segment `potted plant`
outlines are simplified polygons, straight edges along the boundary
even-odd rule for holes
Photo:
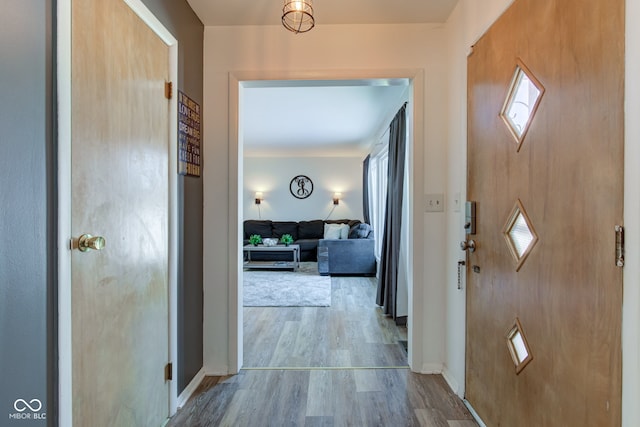
[[[280,241],[286,246],[289,246],[292,242],[293,244],[293,239],[291,235],[289,234],[283,234],[281,237]]]
[[[260,235],[254,234],[249,237],[249,241],[253,246],[257,246],[258,244],[262,243],[262,239]]]

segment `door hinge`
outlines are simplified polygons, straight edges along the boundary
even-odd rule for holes
[[[624,227],[620,225],[615,225],[615,232],[616,236],[615,240],[616,244],[616,267],[624,267],[625,262],[624,257]]]
[[[172,99],[172,82],[165,82],[165,97],[168,99]]]
[[[172,364],[173,363],[167,363],[165,367],[165,381],[170,381],[173,379]]]

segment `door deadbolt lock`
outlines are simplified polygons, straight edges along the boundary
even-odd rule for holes
[[[467,241],[461,241],[460,246],[463,251],[467,251],[467,250],[471,253],[473,253],[475,251],[476,247],[475,241],[471,239]]]
[[[89,234],[84,234],[79,237],[78,242],[78,249],[83,252],[86,252],[90,250],[100,250],[104,248],[106,243],[105,239],[100,236],[93,236]]]
[[[472,235],[476,234],[476,202],[472,201],[467,201],[465,204],[465,220],[464,227],[466,235]]]

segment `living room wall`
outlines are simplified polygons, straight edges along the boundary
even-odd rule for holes
[[[293,221],[319,219],[363,219],[362,192],[362,157],[290,157],[286,158],[266,157],[244,157],[244,193],[243,197],[244,219],[289,220]],[[307,199],[298,199],[291,195],[289,185],[293,177],[299,175],[306,175],[313,181],[313,191]],[[259,206],[254,203],[256,191],[262,192],[264,200]],[[332,198],[335,191],[342,194],[339,205],[334,207]]]

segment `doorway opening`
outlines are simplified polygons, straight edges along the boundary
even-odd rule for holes
[[[229,333],[230,355],[230,372],[236,372],[244,366],[243,325],[243,257],[242,244],[244,236],[243,227],[245,204],[254,202],[254,193],[250,194],[250,200],[245,200],[247,191],[244,181],[245,124],[242,111],[244,91],[252,87],[266,87],[284,83],[294,87],[308,84],[323,85],[341,83],[347,85],[389,85],[402,80],[407,88],[409,105],[407,112],[409,143],[407,148],[408,168],[407,192],[408,198],[407,208],[408,226],[414,231],[408,236],[407,253],[408,335],[408,365],[413,368],[414,362],[421,359],[421,340],[412,326],[421,322],[419,310],[413,308],[422,297],[422,290],[413,284],[422,282],[422,271],[412,267],[420,264],[424,251],[419,241],[414,241],[413,236],[422,234],[423,226],[420,206],[416,207],[413,202],[418,194],[422,194],[423,180],[423,153],[422,144],[415,141],[422,141],[422,121],[423,113],[422,96],[423,78],[421,70],[390,72],[362,72],[357,74],[334,72],[317,73],[310,77],[306,72],[304,76],[287,75],[266,75],[260,72],[234,73],[230,79],[230,182],[231,206],[229,218],[229,227],[235,239],[230,239],[229,245],[232,256],[230,260],[230,328]],[[390,122],[390,117],[379,124],[384,127]],[[395,113],[396,105],[390,109]]]

